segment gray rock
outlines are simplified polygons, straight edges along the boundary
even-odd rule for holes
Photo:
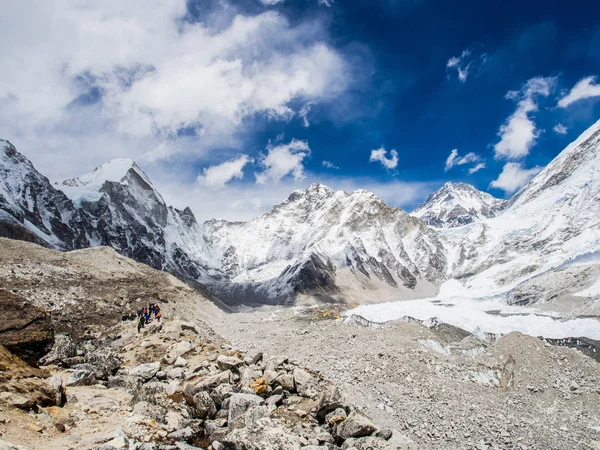
[[[373,435],[373,436],[378,437],[385,440],[389,440],[392,436],[393,432],[391,429],[384,428],[384,429],[377,430]]]
[[[54,344],[50,352],[39,360],[40,365],[62,365],[66,359],[74,357],[76,354],[76,348],[73,342],[69,336],[60,334],[55,336]]]
[[[194,388],[196,391],[201,390],[206,390],[213,389],[221,384],[228,383],[231,375],[231,371],[227,370],[226,371],[217,373],[213,375],[210,375],[202,379],[195,384]]]
[[[67,401],[66,391],[64,383],[62,378],[58,376],[52,376],[49,381],[50,386],[51,386],[55,393],[55,401],[57,406],[62,407]]]
[[[337,386],[331,386],[321,394],[318,399],[317,413],[317,417],[320,422],[324,421],[326,416],[331,412],[344,406],[344,400],[340,390]]]
[[[354,411],[342,422],[338,424],[336,431],[337,436],[343,439],[364,437],[369,436],[377,429],[368,418],[358,411]]]
[[[90,371],[86,370],[76,370],[71,373],[66,382],[66,386],[88,386],[93,385],[96,381],[94,374]]]
[[[296,389],[299,394],[303,396],[310,397],[314,396],[318,393],[317,384],[317,379],[303,369],[296,367],[293,372],[293,378]]]
[[[275,381],[275,383],[280,385],[283,389],[289,392],[294,392],[296,391],[296,387],[294,382],[294,378],[292,374],[285,374],[285,375],[278,377]]]
[[[167,373],[167,378],[172,379],[180,379],[184,378],[185,372],[183,368],[179,367],[174,367],[176,368],[170,369]]]
[[[267,398],[266,402],[268,405],[272,405],[276,406],[276,405],[280,404],[283,399],[283,395],[271,395],[271,396]]]
[[[247,410],[252,407],[262,405],[265,401],[260,397],[253,394],[234,394],[229,398],[229,402],[228,409],[229,410],[228,419],[229,424],[231,424],[238,418],[244,416]]]
[[[168,435],[169,438],[176,441],[187,441],[191,439],[195,436],[196,432],[190,427],[188,425],[188,427],[175,431],[169,434]]]
[[[136,377],[141,379],[144,381],[148,381],[153,378],[160,369],[160,362],[156,361],[156,362],[142,364],[134,368],[128,370],[128,375]]]
[[[234,369],[242,365],[243,361],[236,357],[231,356],[219,355],[216,361],[218,366],[222,370],[229,370]]]
[[[0,403],[4,403],[17,408],[22,409],[29,409],[33,407],[35,403],[33,400],[17,394],[9,392],[0,392]]]

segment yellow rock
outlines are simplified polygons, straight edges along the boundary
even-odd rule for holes
[[[252,381],[251,387],[255,392],[255,393],[260,395],[261,394],[268,392],[268,388],[269,388],[267,381],[263,378],[258,378],[258,379],[253,382]]]
[[[23,427],[27,430],[30,431],[37,433],[41,433],[43,430],[42,428],[34,424],[27,424]]]

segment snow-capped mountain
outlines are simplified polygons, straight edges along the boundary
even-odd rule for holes
[[[558,272],[586,256],[600,255],[600,120],[571,144],[526,186],[511,199],[504,212],[495,218],[464,227],[440,231],[440,238],[445,245],[450,270],[449,278],[460,278],[460,284],[457,288],[472,295],[488,295],[492,293],[510,292],[516,302],[524,301],[520,293],[531,279],[553,272]],[[535,301],[539,291],[529,296],[528,302]]]
[[[100,166],[91,172],[62,182],[57,184],[73,201],[88,218],[87,232],[92,246],[103,245],[110,246],[126,256],[159,269],[170,271],[183,277],[195,280],[202,276],[203,269],[194,255],[199,252],[195,245],[198,228],[195,217],[189,208],[181,211],[167,205],[148,177],[131,159],[117,159]]]
[[[428,225],[437,228],[450,228],[464,225],[487,218],[495,217],[503,211],[507,201],[498,199],[487,193],[480,191],[470,184],[448,182],[435,192],[421,205],[410,214],[421,219]]]
[[[85,220],[78,209],[63,192],[54,188],[47,178],[40,174],[24,156],[17,152],[16,148],[8,141],[0,140],[0,235],[7,237],[26,240],[46,245],[63,250],[85,247],[89,246],[84,229]]]
[[[227,278],[225,282],[216,285],[219,294],[231,300],[257,302],[261,297],[281,301],[290,301],[297,294],[337,298],[362,302],[434,294],[446,271],[446,259],[437,235],[420,221],[401,210],[387,205],[373,194],[363,190],[348,193],[341,191],[335,192],[321,184],[314,184],[307,189],[293,192],[286,201],[249,223],[232,223],[224,221],[210,221],[204,224],[203,233],[208,259],[213,270],[221,270]]]
[[[441,295],[484,296],[502,293],[515,304],[552,300],[541,294],[539,286],[551,282],[567,288],[570,273],[578,280],[572,285],[587,296],[576,301],[582,311],[593,311],[585,306],[600,270],[600,120],[565,150],[507,204],[464,183],[447,183],[411,215],[362,190],[350,193],[335,192],[319,183],[292,193],[288,199],[252,221],[246,223],[211,220],[199,226],[189,207],[182,211],[169,206],[143,171],[131,160],[114,160],[87,174],[53,185],[6,141],[0,141],[0,235],[37,242],[62,250],[107,244],[126,256],[206,286],[210,292],[232,304],[289,303],[306,296],[360,303],[435,296],[441,287]],[[577,262],[591,255],[594,267]]]

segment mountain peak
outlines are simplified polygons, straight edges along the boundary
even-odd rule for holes
[[[487,193],[480,191],[470,184],[461,182],[447,182],[439,189],[428,197],[426,202],[419,206],[411,215],[421,218],[427,225],[439,228],[450,228],[463,225],[486,218],[494,217],[502,211],[506,203],[505,201],[498,199]]]
[[[59,184],[62,186],[74,187],[91,186],[102,186],[106,181],[115,182],[121,182],[126,176],[129,171],[133,170],[139,174],[149,184],[151,184],[147,177],[134,161],[128,158],[126,159],[114,159],[97,167],[92,171],[77,177],[66,180]]]

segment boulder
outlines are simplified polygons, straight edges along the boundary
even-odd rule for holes
[[[323,393],[319,395],[318,399],[317,414],[317,418],[321,423],[325,421],[326,415],[335,410],[339,408],[343,408],[344,404],[344,400],[340,390],[337,386],[329,386]]]
[[[186,360],[180,356],[175,360],[174,366],[177,367],[184,367],[188,364]]]
[[[144,381],[148,381],[153,378],[160,369],[160,362],[156,361],[151,363],[145,363],[131,369],[129,369],[128,374],[135,377],[142,379]]]
[[[64,383],[62,378],[58,376],[52,376],[49,381],[51,387],[55,393],[55,401],[56,405],[62,407],[67,401],[66,391]]]
[[[36,307],[24,298],[6,290],[0,288],[0,311],[2,311],[2,320],[0,320],[0,344],[7,348],[11,352],[33,366],[37,366],[40,359],[49,352],[54,342],[54,333],[49,315],[44,311]]]
[[[86,370],[76,370],[71,373],[66,382],[66,386],[88,386],[94,384],[96,381],[94,374],[90,371]]]
[[[174,363],[178,357],[183,356],[190,352],[194,349],[194,345],[189,341],[182,341],[174,344],[169,347],[163,358],[164,362],[169,365]]]
[[[293,372],[293,376],[294,384],[298,393],[303,396],[308,397],[312,397],[318,393],[318,389],[317,382],[316,378],[309,373],[303,369],[296,367]]]
[[[36,403],[32,400],[23,396],[10,392],[0,392],[0,402],[20,409],[26,409],[24,410],[31,409]]]
[[[201,391],[194,395],[193,399],[197,418],[204,420],[214,418],[216,411],[216,406],[214,402],[209,393],[205,391]]]
[[[252,407],[261,405],[265,402],[261,397],[251,394],[245,394],[237,393],[239,394],[234,394],[229,398],[228,417],[228,423],[231,424],[238,418],[244,416],[247,410]]]
[[[230,450],[259,450],[300,450],[301,448],[299,436],[294,435],[284,428],[280,426],[270,426],[263,429],[258,433],[254,430],[245,427],[243,428],[235,429],[219,440],[220,446],[216,448]]]
[[[176,441],[187,441],[192,439],[196,434],[196,432],[189,426],[182,429],[173,432],[168,434],[168,438],[173,440]]]
[[[194,386],[194,391],[205,390],[215,389],[214,388],[221,384],[228,383],[231,375],[231,371],[228,370],[211,375],[209,375],[198,381]]]
[[[108,380],[108,377],[114,375],[121,366],[121,359],[119,355],[109,348],[102,348],[104,349],[99,349],[86,353],[82,367],[94,372],[96,379],[101,380]],[[79,368],[77,365],[73,368]]]
[[[55,335],[54,344],[49,353],[39,360],[40,365],[64,365],[65,361],[75,356],[76,352],[76,347],[69,336],[62,334]]]
[[[289,392],[295,392],[296,388],[294,381],[294,378],[292,374],[285,374],[281,376],[280,376],[275,380],[275,384],[279,384],[283,389],[288,391]]]
[[[376,428],[374,424],[364,415],[357,411],[353,411],[346,419],[337,425],[336,433],[338,437],[343,439],[364,437],[369,436],[375,432]]]
[[[185,372],[183,368],[179,367],[174,367],[176,368],[171,369],[166,373],[166,377],[169,379],[180,379],[184,378]]]
[[[229,370],[234,369],[243,364],[242,360],[236,357],[232,356],[219,355],[217,359],[217,363],[218,367],[222,370]]]

